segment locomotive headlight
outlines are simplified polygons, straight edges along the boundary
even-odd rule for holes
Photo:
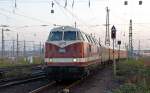
[[[51,63],[53,61],[51,57],[49,60]]]
[[[75,58],[73,58],[73,62],[77,62],[77,59]]]

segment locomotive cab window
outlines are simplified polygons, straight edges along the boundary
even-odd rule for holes
[[[64,33],[64,40],[68,41],[72,40],[76,40],[76,31],[67,31],[65,32]]]
[[[56,32],[51,32],[49,36],[49,39],[47,40],[52,41],[58,41],[62,40],[62,37],[63,33],[59,31],[54,31]]]

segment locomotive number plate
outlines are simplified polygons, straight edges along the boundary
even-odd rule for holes
[[[59,51],[61,53],[65,53],[67,51],[63,48],[60,48]]]

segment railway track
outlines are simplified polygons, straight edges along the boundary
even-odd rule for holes
[[[88,77],[84,77],[84,78],[74,81],[68,82],[59,82],[53,81],[48,84],[34,90],[29,92],[30,93],[70,93],[72,88],[74,87],[80,83]]]
[[[0,87],[1,88],[7,87],[20,84],[32,81],[45,78],[45,76],[44,75],[40,75],[42,76],[33,77],[26,79],[17,80],[13,80],[9,81],[1,82]]]
[[[37,69],[33,71],[32,74],[29,75],[24,77],[16,77],[8,78],[0,79],[0,88],[2,88],[15,85],[25,83],[31,81],[40,79],[45,78],[45,74],[42,70],[38,69]]]
[[[25,82],[36,79],[40,78],[44,78],[45,76],[45,74],[42,70],[42,66],[36,65],[33,65],[29,66],[20,66],[10,67],[0,68],[0,87],[9,86],[13,85],[18,84],[21,82]],[[18,69],[18,71],[23,69],[26,68],[30,70],[31,71],[30,74],[25,74],[27,75],[22,76],[22,73],[21,76],[18,77],[19,74],[15,76],[11,77],[6,77],[5,74],[12,73],[12,70],[13,71],[17,71]],[[13,72],[14,73],[16,72]]]
[[[38,88],[34,90],[29,92],[30,93],[37,93],[41,92],[51,86],[57,82],[55,81],[54,81],[50,82],[50,83]]]
[[[89,78],[90,78],[95,74],[98,72],[96,71],[92,73],[88,76],[86,76],[78,80],[69,82],[59,82],[53,81],[48,84],[36,89],[29,92],[30,93],[71,93],[73,88],[74,87],[75,87],[80,84],[82,83],[80,82],[83,82]],[[102,67],[101,69],[103,69]]]
[[[42,69],[42,65],[24,65],[26,66],[21,66],[7,67],[1,67],[0,70],[0,78],[2,78],[3,74],[4,74],[11,71],[16,70],[20,70],[26,68],[28,68],[34,70],[41,70]]]

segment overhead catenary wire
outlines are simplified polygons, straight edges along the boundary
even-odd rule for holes
[[[52,25],[54,24],[47,21],[42,20],[38,18],[33,17],[24,15],[22,14],[20,14],[16,12],[16,13],[13,14],[19,16],[20,16],[31,20],[40,22],[50,24],[48,25]],[[8,10],[1,8],[0,9],[1,11],[6,12],[10,14],[12,14],[12,12]]]
[[[36,18],[30,17],[30,16],[23,15],[22,14],[21,15],[19,14],[19,16],[26,17],[27,18],[36,21],[38,20],[39,22],[43,22],[43,20],[40,19],[40,20]],[[150,23],[134,23],[134,24],[150,24]],[[128,24],[116,24],[116,25],[128,25]],[[88,0],[81,0],[81,3],[82,1],[88,1]],[[71,15],[75,17],[74,14],[72,14],[70,13]],[[81,19],[77,18],[77,19],[79,19],[81,23]],[[36,0],[31,0],[31,1],[36,1]],[[10,0],[6,0],[6,1],[10,1]],[[48,0],[44,0],[44,2]],[[79,0],[76,0],[76,1],[79,1]],[[97,1],[97,0],[94,0],[94,1]],[[102,25],[99,25],[99,26],[102,26]],[[92,27],[92,26],[89,26],[89,27]],[[121,17],[120,19],[122,19]],[[40,0],[37,0],[40,1]],[[118,16],[117,16],[118,19]],[[29,1],[27,0],[27,1]],[[42,2],[42,0],[41,1]],[[3,0],[4,1],[4,0]],[[73,0],[74,1],[74,0]],[[8,12],[8,11],[7,11]],[[16,14],[15,15],[16,15]],[[17,15],[18,15],[18,14]],[[44,21],[45,22],[45,21]],[[47,23],[47,22],[46,23]],[[48,22],[49,23],[49,22]],[[87,24],[86,24],[87,25]],[[97,25],[98,26],[98,25]]]
[[[35,3],[39,1],[43,2],[42,1],[45,2],[45,1],[49,1],[49,0],[24,0],[30,3],[30,2],[33,2]],[[83,2],[84,1],[84,2],[87,2],[88,0],[75,0],[77,3],[79,1]],[[37,18],[33,18],[34,17],[26,16],[26,17],[30,17],[30,19],[37,20]],[[1,0],[1,1],[12,1],[12,0]],[[20,13],[19,15],[21,15],[21,16],[25,16],[25,15],[21,15]],[[99,0],[94,0],[94,1],[99,1]],[[16,3],[16,0],[15,0],[15,3]],[[40,21],[43,21],[43,20],[40,20]],[[74,0],[73,1],[74,2]],[[118,18],[118,16],[117,17]],[[90,0],[89,0],[90,1]],[[93,2],[93,1],[92,1]],[[8,11],[7,12],[8,12]],[[18,14],[17,14],[18,15]],[[39,20],[39,19],[38,20]],[[142,24],[143,24],[143,23]]]
[[[54,0],[57,5],[60,5],[58,6],[65,10],[67,11],[65,12],[67,12],[74,18],[79,22],[83,24],[85,28],[86,26],[88,31],[89,30],[93,31],[94,30],[87,25],[89,24],[87,24],[81,19],[76,15],[68,9],[63,7],[57,0]]]

